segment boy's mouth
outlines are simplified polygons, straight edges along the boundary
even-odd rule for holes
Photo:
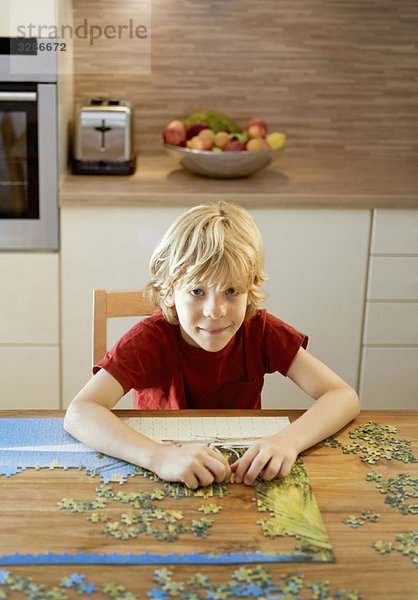
[[[228,329],[228,327],[218,328],[207,328],[199,327],[200,330],[210,335],[215,335],[220,334],[224,332]]]

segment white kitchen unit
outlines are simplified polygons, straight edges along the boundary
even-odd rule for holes
[[[56,22],[57,4],[57,0],[42,0],[42,2],[33,2],[33,0],[0,0],[0,37],[22,37],[22,32],[25,33],[24,37],[31,37],[27,28],[29,24],[32,24],[32,32],[37,30],[39,26],[43,26],[44,30],[49,25],[54,25]],[[35,34],[35,37],[42,37]],[[63,0],[58,0],[61,4]]]
[[[370,210],[255,209],[250,211],[262,231],[266,253],[266,272],[271,276],[266,285],[268,297],[265,308],[310,336],[309,350],[336,371],[353,386],[357,386],[360,355],[370,224]],[[142,288],[148,282],[148,264],[153,248],[174,218],[183,212],[183,208],[101,207],[61,207],[62,289],[62,361],[63,405],[67,405],[91,375],[91,318],[92,292],[93,288],[126,289]],[[295,385],[278,374],[267,376],[263,396],[264,408],[299,407],[309,406],[311,402]],[[114,341],[132,324],[132,320],[120,319],[110,328],[110,342]],[[126,398],[118,405],[132,407],[131,400]]]
[[[60,408],[60,365],[58,255],[53,253],[14,253],[2,252],[0,256],[0,279],[3,292],[0,296],[0,378],[1,384],[0,409],[21,409]]]
[[[360,394],[363,408],[390,409],[416,409],[418,405],[418,210],[374,210],[370,258],[360,384]]]

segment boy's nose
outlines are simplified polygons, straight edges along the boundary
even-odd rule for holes
[[[204,316],[214,319],[219,319],[226,315],[226,309],[224,299],[219,298],[215,296],[209,296],[206,301],[204,307]]]

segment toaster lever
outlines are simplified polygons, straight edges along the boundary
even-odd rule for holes
[[[105,126],[105,120],[103,119],[100,127],[95,127],[94,129],[100,132],[101,132],[101,146],[100,150],[105,152],[105,136],[106,132],[111,130],[113,128]]]

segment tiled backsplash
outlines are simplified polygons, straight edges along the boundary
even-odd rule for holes
[[[132,100],[135,105],[135,145],[138,152],[159,150],[162,129],[169,120],[185,117],[196,109],[209,108],[224,112],[243,125],[251,117],[263,117],[272,129],[288,133],[288,152],[306,153],[319,152],[330,154],[363,151],[367,154],[389,156],[399,160],[418,151],[418,55],[416,42],[418,30],[418,5],[410,0],[243,0],[152,0],[151,53],[151,75],[130,74],[136,67],[128,53],[119,63],[109,65],[110,74],[98,75],[94,68],[94,51],[100,57],[100,48],[89,50],[90,74],[80,74],[82,62],[88,58],[81,52],[76,53],[75,72],[75,101],[103,94]],[[115,2],[111,0],[74,0],[74,19],[88,17],[92,22],[104,9],[111,10],[116,23],[126,20],[137,10],[138,0]]]

